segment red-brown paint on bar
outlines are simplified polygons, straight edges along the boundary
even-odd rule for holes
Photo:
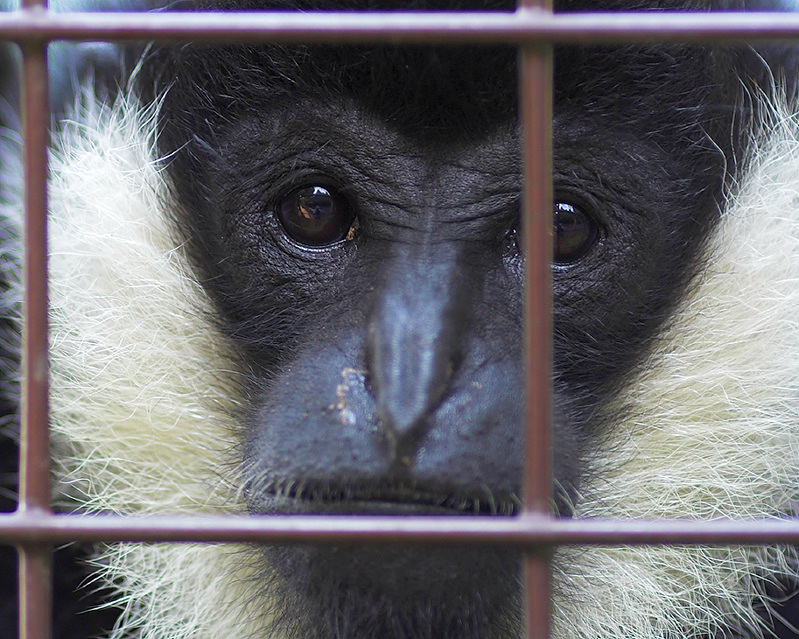
[[[48,545],[34,545],[27,543],[19,549],[20,562],[19,566],[20,580],[19,633],[20,639],[49,639],[51,635],[52,603],[52,547]]]
[[[25,292],[23,397],[20,493],[20,509],[48,511],[50,507],[48,412],[47,257],[47,151],[49,122],[46,47],[45,43],[27,43],[23,48],[23,107],[25,234],[25,251],[24,274]]]
[[[117,41],[126,40],[229,42],[290,42],[428,44],[505,44],[512,46],[539,44],[580,44],[650,42],[748,42],[762,40],[799,40],[799,14],[778,12],[726,13],[598,13],[550,14],[541,10],[527,9],[517,13],[411,13],[351,12],[340,14],[330,12],[192,13],[48,13],[28,10],[0,13],[0,38],[20,42],[35,40]]]
[[[48,102],[47,41],[26,39],[22,45],[23,63],[22,97],[23,105],[25,240],[24,281],[25,285],[23,367],[23,397],[20,456],[20,500],[18,508],[21,514],[46,514],[50,512],[49,440],[48,418],[47,259],[47,155],[49,116]],[[49,639],[51,635],[52,597],[52,549],[49,544],[33,543],[22,537],[19,547],[19,632],[21,639]],[[47,0],[23,0],[23,7],[30,12],[45,12]]]
[[[734,544],[757,545],[782,544],[799,545],[799,520],[787,519],[753,520],[620,520],[560,519],[533,513],[512,517],[328,516],[272,515],[259,517],[239,515],[201,516],[36,515],[32,514],[0,515],[0,543],[15,543],[22,540],[35,544],[44,543],[61,544],[72,540],[80,542],[211,542],[357,544],[488,544],[535,549],[542,546],[569,545],[723,545]]]
[[[520,49],[519,93],[522,139],[523,170],[522,217],[522,244],[525,252],[524,355],[525,370],[526,434],[523,499],[525,513],[548,517],[552,490],[551,434],[552,372],[552,308],[551,263],[552,249],[552,47],[548,44],[528,45]],[[525,605],[525,636],[529,639],[550,639],[551,593],[550,547],[529,548],[524,561]],[[552,12],[552,0],[520,0],[518,14]]]

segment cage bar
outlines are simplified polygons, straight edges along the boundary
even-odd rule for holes
[[[0,514],[0,543],[11,544],[21,540],[58,545],[69,542],[216,542],[273,543],[436,544],[487,544],[524,548],[561,545],[721,545],[740,544],[751,545],[776,544],[799,545],[799,519],[741,520],[623,520],[557,519],[545,515],[523,514],[517,517],[488,518],[396,516],[392,517],[322,516],[270,516],[257,517],[225,515],[172,516],[67,515]]]
[[[524,351],[525,373],[525,456],[523,490],[524,509],[527,514],[549,515],[552,495],[551,419],[552,415],[552,291],[550,262],[552,254],[552,44],[528,44],[520,49],[519,108],[522,138],[523,177],[522,208],[522,243],[525,253]],[[550,590],[551,574],[548,547],[540,546],[527,552],[524,564],[525,604],[524,616],[527,639],[547,639],[550,635]],[[519,13],[534,12],[535,16],[552,11],[552,0],[520,0]]]
[[[796,40],[799,36],[799,14],[778,12],[714,13],[684,12],[633,12],[552,14],[539,9],[529,8],[517,13],[443,13],[439,12],[391,13],[328,12],[192,13],[51,13],[23,11],[0,13],[0,39],[22,42],[30,40],[200,42],[375,44],[502,44],[519,47],[534,44],[611,44],[684,42],[689,43],[741,43],[770,40]]]
[[[49,122],[48,95],[47,40],[29,39],[21,43],[23,72],[22,106],[24,146],[25,259],[24,264],[23,392],[24,398],[21,420],[20,471],[20,496],[18,510],[22,515],[50,513],[50,500],[48,398],[47,279],[47,153]],[[21,538],[19,542],[19,634],[21,639],[49,639],[51,633],[52,603],[52,546],[41,543],[32,544]],[[46,10],[46,0],[24,0],[23,7],[31,12]]]
[[[15,515],[0,515],[0,542],[17,543],[20,549],[20,635],[25,639],[48,639],[50,634],[51,546],[69,541],[238,541],[257,543],[475,543],[513,545],[527,552],[526,570],[528,638],[545,639],[549,632],[549,550],[559,544],[728,544],[799,543],[799,521],[671,522],[556,520],[547,514],[551,492],[550,427],[552,337],[550,272],[552,45],[557,43],[716,42],[799,38],[799,14],[771,13],[722,14],[676,13],[552,14],[545,0],[522,0],[516,13],[298,13],[218,14],[50,13],[44,0],[25,0],[22,10],[0,15],[0,38],[17,41],[23,49],[26,248],[25,394],[20,475],[20,506]],[[50,512],[47,365],[47,301],[46,244],[48,109],[46,46],[50,40],[116,40],[369,43],[422,44],[506,44],[520,47],[520,97],[524,161],[524,244],[527,255],[526,339],[528,439],[525,478],[525,512],[516,518],[328,517],[159,517],[149,518],[55,515]]]

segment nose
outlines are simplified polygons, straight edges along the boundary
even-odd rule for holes
[[[379,425],[396,458],[412,456],[435,411],[445,396],[461,356],[464,330],[468,322],[477,276],[458,247],[432,247],[403,246],[388,267],[383,288],[369,317],[367,345],[367,365],[378,414]]]

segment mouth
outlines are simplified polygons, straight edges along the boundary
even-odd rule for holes
[[[422,485],[411,481],[354,481],[332,482],[299,481],[288,479],[271,479],[265,482],[249,482],[246,490],[247,500],[251,510],[258,513],[291,514],[358,514],[389,515],[393,514],[498,516],[514,516],[520,511],[520,499],[515,493],[492,491],[486,487],[473,490],[456,490],[443,486]]]
[[[307,636],[318,636],[313,629],[324,624],[329,626],[330,615],[346,610],[365,614],[362,622],[375,630],[369,636],[396,636],[396,619],[401,619],[410,630],[402,635],[427,638],[453,636],[452,629],[457,628],[460,637],[464,618],[480,630],[468,636],[499,636],[489,630],[497,624],[507,625],[507,619],[515,620],[519,592],[521,556],[517,549],[491,547],[389,544],[291,545],[263,545],[260,550],[269,569],[280,577],[289,599],[306,603],[306,610],[321,611],[323,619],[308,630]],[[463,490],[428,481],[423,484],[398,479],[330,481],[296,480],[273,477],[249,482],[247,500],[253,514],[394,516],[401,515],[464,517],[485,516],[510,516],[519,512],[518,496],[484,488]],[[297,619],[287,618],[285,623],[296,624]],[[511,637],[520,634],[513,627]]]

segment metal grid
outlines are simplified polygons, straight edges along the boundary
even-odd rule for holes
[[[521,0],[516,13],[402,14],[356,13],[315,15],[282,13],[252,15],[222,14],[54,14],[47,11],[46,0],[24,0],[22,10],[0,15],[0,39],[17,41],[23,52],[24,156],[26,213],[24,382],[19,507],[15,514],[0,515],[0,542],[18,545],[20,558],[20,630],[23,639],[46,639],[50,636],[51,546],[70,541],[147,541],[334,542],[381,543],[393,542],[512,545],[526,549],[527,638],[546,639],[549,635],[549,555],[555,546],[565,544],[755,544],[776,543],[799,544],[799,521],[745,522],[672,522],[555,520],[547,514],[551,490],[550,427],[552,334],[550,268],[552,45],[558,43],[708,41],[799,38],[799,14],[583,14],[553,15],[546,0]],[[46,50],[50,40],[71,40],[247,41],[355,43],[506,43],[519,47],[524,159],[524,235],[527,274],[525,356],[527,371],[527,440],[524,512],[514,519],[315,516],[136,518],[53,515],[49,484],[47,297],[47,151],[49,118]]]

